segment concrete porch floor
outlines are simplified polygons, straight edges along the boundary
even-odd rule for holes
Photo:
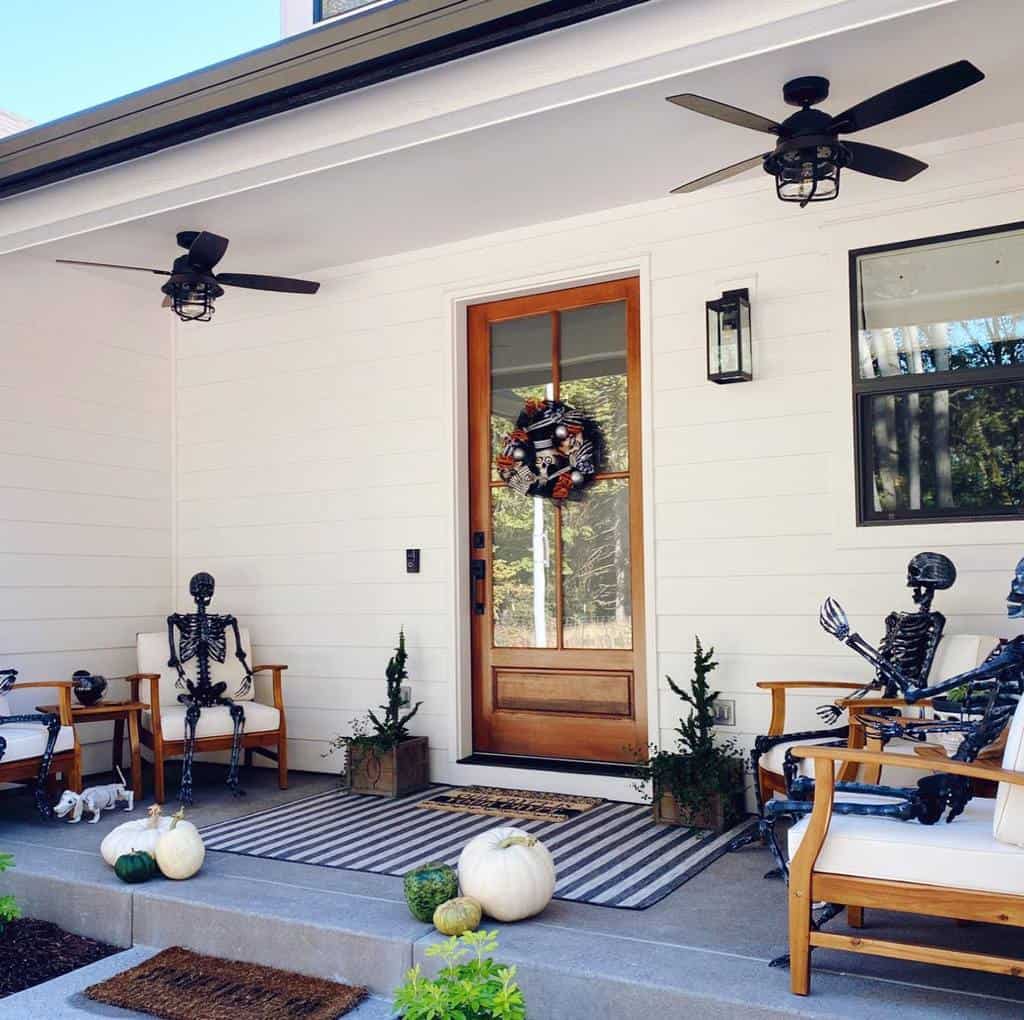
[[[785,892],[782,883],[761,878],[771,864],[767,851],[754,847],[723,858],[655,906],[639,913],[555,900],[540,918],[500,928],[501,959],[517,964],[532,1020],[692,1015],[709,1018],[803,1016],[890,1020],[895,1012],[904,1020],[938,1017],[1018,1017],[1024,1014],[1024,982],[1011,978],[818,950],[813,957],[812,995],[804,1000],[789,995],[787,972],[767,968],[768,960],[785,951]],[[119,812],[105,814],[99,824],[44,823],[36,817],[29,795],[13,791],[0,794],[0,850],[15,853],[16,869],[4,875],[3,885],[18,897],[27,913],[123,946],[160,947],[181,944],[202,952],[258,962],[367,985],[376,996],[386,997],[437,936],[407,913],[399,878],[209,852],[202,874],[184,884],[159,880],[140,886],[121,885],[97,855],[101,836],[126,818]],[[249,796],[234,801],[223,786],[223,768],[203,765],[197,773],[197,803],[189,817],[199,825],[253,812],[331,788],[338,781],[332,776],[293,773],[291,790],[279,791],[270,770],[249,770],[242,779]],[[879,936],[948,945],[1011,956],[1024,956],[1024,932],[1002,927],[953,923],[876,911],[867,913],[868,932]],[[71,991],[66,1015],[105,1015]],[[381,1003],[375,999],[366,1009],[380,1016]],[[829,930],[846,930],[839,917]]]

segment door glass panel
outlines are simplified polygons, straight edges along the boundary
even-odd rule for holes
[[[628,471],[626,324],[626,302],[620,301],[564,311],[560,315],[561,382],[560,398],[595,419],[600,426],[605,444],[604,456],[599,471]]]
[[[565,648],[632,648],[629,500],[629,483],[625,478],[597,482],[585,491],[581,500],[564,503],[562,510],[563,642]]]
[[[552,317],[544,314],[492,324],[490,334],[491,358],[491,479],[499,479],[494,463],[504,444],[503,438],[513,427],[527,398],[542,399],[553,397],[552,346]]]
[[[557,647],[555,532],[555,507],[551,500],[525,497],[503,486],[492,488],[492,568],[493,644],[497,647]]]

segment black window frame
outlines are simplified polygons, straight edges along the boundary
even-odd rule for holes
[[[1024,231],[1024,220],[849,250],[848,256],[851,345],[851,374],[853,403],[856,521],[858,527],[942,523],[987,522],[1024,519],[1024,503],[1016,507],[991,507],[983,510],[973,507],[960,512],[946,508],[888,511],[876,511],[874,507],[874,445],[870,430],[870,417],[863,412],[867,401],[880,394],[922,393],[944,390],[991,386],[1013,382],[1024,384],[1024,365],[915,374],[905,374],[865,379],[860,378],[858,260],[864,256],[1014,231]]]

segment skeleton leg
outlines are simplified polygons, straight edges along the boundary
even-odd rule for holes
[[[241,746],[245,720],[243,707],[225,698],[222,703],[228,705],[233,724],[233,737],[230,760],[230,764],[227,784],[233,795],[237,797],[245,795],[239,787],[238,772]]]
[[[181,804],[190,806],[193,802],[193,791],[192,768],[195,745],[196,728],[200,715],[200,706],[194,701],[188,700],[185,718],[185,750],[179,796]],[[182,700],[183,695],[178,698]]]

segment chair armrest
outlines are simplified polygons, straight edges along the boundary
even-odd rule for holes
[[[817,781],[819,771],[817,764],[818,760],[849,762],[908,768],[929,772],[939,772],[1024,786],[1024,773],[945,758],[926,756],[898,755],[861,749],[809,745],[791,748],[791,752],[795,757],[815,760],[815,777]],[[833,769],[829,767],[822,770],[829,775],[833,775]]]
[[[8,690],[14,690],[36,688],[57,688],[59,701],[58,712],[62,726],[73,726],[73,722],[71,702],[71,692],[74,686],[73,681],[37,681],[35,682],[17,682]]]
[[[264,664],[253,667],[252,673],[268,671],[272,672],[274,707],[280,712],[282,720],[284,716],[284,706],[282,684],[282,672],[288,669],[288,665],[278,664]]]
[[[848,682],[820,681],[767,681],[757,682],[757,688],[771,692],[771,715],[767,736],[779,736],[785,732],[786,694],[788,690],[836,689],[847,690],[860,690],[864,685]]]
[[[904,698],[853,698],[851,699],[839,699],[836,703],[838,707],[850,710],[861,708],[868,709],[882,707],[895,707],[899,708],[908,707],[908,704]],[[927,706],[932,704],[932,699],[923,699],[913,704],[916,706]]]
[[[133,673],[122,678],[130,684],[130,700],[137,702],[139,699],[139,687],[141,681],[146,680],[151,682],[160,680],[160,674],[146,673]]]

